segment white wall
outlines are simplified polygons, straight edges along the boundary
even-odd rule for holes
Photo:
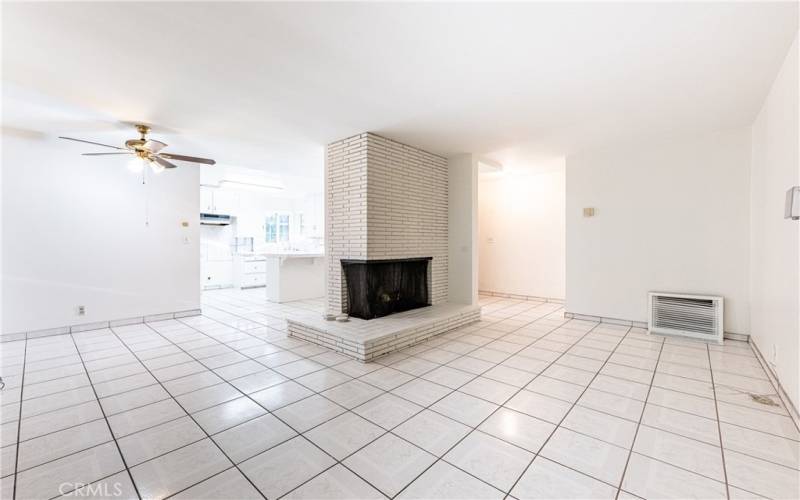
[[[507,169],[501,173],[483,174],[479,176],[479,290],[560,299],[564,299],[565,283],[565,175],[564,160],[557,165],[549,167],[541,171],[533,169]]]
[[[12,333],[200,308],[198,198],[199,173],[195,167],[184,166],[152,176],[145,190],[140,178],[126,168],[126,160],[117,157],[95,158],[79,156],[80,149],[51,137],[41,139],[4,135],[2,158],[2,268],[3,310],[2,333]],[[87,314],[79,317],[75,309],[79,305],[87,306]],[[150,226],[145,226],[145,212],[149,212]],[[181,221],[188,221],[189,227],[181,227]]]
[[[646,295],[648,291],[692,292],[723,295],[725,299],[725,331],[748,334],[749,190],[750,137],[749,127],[705,135],[611,147],[599,151],[585,152],[567,158],[566,191],[567,217],[566,308],[569,312],[646,322]],[[582,207],[596,207],[596,216],[588,219],[582,216]]]
[[[478,167],[477,158],[471,154],[461,154],[448,159],[448,270],[449,292],[448,301],[458,303],[477,304],[478,300]]]
[[[785,191],[791,186],[800,184],[800,158],[798,154],[800,130],[798,126],[799,103],[798,98],[798,42],[796,38],[752,128],[751,207],[750,273],[751,329],[752,339],[773,369],[796,407],[800,404],[799,360],[800,314],[800,222],[783,219],[784,199]]]

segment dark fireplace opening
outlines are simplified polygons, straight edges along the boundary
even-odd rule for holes
[[[369,320],[394,313],[430,305],[428,287],[428,264],[432,257],[383,260],[341,260],[347,286],[348,308],[348,315]]]

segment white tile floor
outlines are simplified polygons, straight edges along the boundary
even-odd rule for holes
[[[1,498],[50,498],[62,495],[126,498],[386,498],[798,498],[800,436],[748,345],[734,341],[718,346],[648,336],[641,330],[563,319],[559,305],[483,297],[484,321],[366,365],[314,346],[285,336],[285,319],[308,309],[322,311],[321,300],[279,305],[263,302],[263,289],[244,292],[229,290],[204,294],[204,316],[2,344],[2,442],[0,492]],[[770,396],[772,405],[755,402],[749,393]]]

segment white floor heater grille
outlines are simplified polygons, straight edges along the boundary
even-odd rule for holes
[[[719,343],[723,343],[723,298],[719,296],[698,295],[657,292],[650,292],[648,303],[648,327],[650,333],[681,336]]]

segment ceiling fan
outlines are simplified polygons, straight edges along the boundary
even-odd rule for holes
[[[86,143],[118,150],[118,152],[109,152],[83,153],[84,156],[127,155],[134,155],[144,162],[149,164],[156,172],[166,169],[176,168],[178,166],[167,160],[173,160],[212,165],[216,163],[214,159],[210,159],[160,152],[168,145],[162,142],[152,139],[148,139],[147,135],[150,131],[150,127],[146,125],[136,124],[135,126],[141,137],[137,139],[131,139],[126,141],[123,147],[119,147],[86,140],[60,136],[59,138],[73,141]]]

